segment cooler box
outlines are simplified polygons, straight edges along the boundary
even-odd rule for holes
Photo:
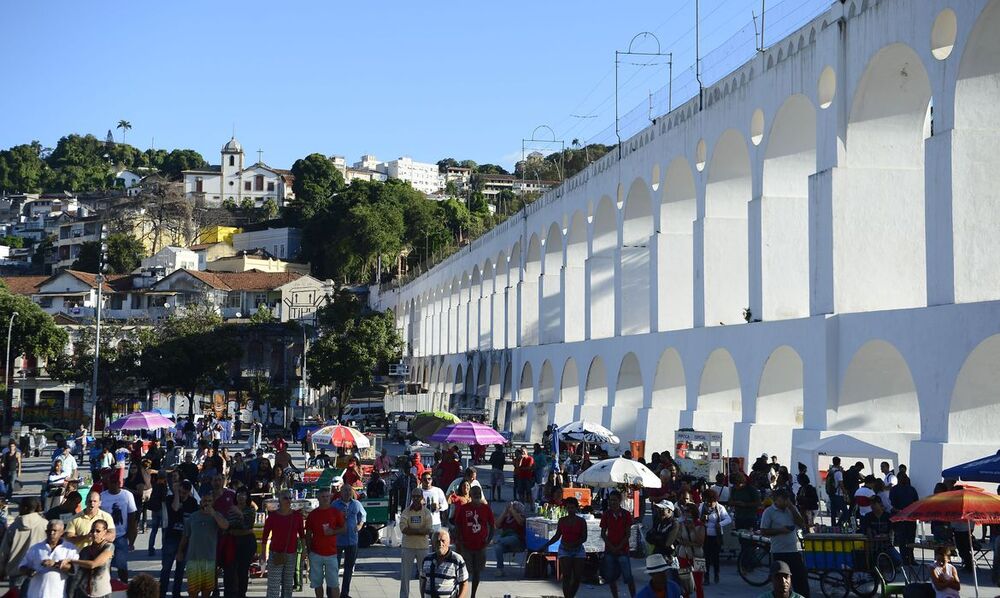
[[[810,569],[822,571],[826,570],[857,569],[867,569],[865,536],[858,534],[811,534],[804,537],[803,555],[806,566]]]
[[[561,488],[561,500],[571,497],[575,498],[578,502],[581,508],[586,507],[591,505],[591,488],[573,487]]]
[[[525,540],[526,548],[531,551],[535,551],[540,550],[545,543],[556,533],[557,521],[538,517],[531,517],[526,519],[525,526]],[[561,543],[557,541],[548,548],[548,552],[557,552]]]
[[[362,504],[367,514],[366,522],[370,524],[386,524],[389,520],[389,503],[388,499],[365,499],[360,501]]]

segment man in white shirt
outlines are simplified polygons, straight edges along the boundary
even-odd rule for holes
[[[25,576],[32,575],[26,596],[42,598],[63,598],[66,591],[66,583],[72,570],[69,560],[79,559],[79,554],[74,545],[62,540],[64,525],[60,519],[48,521],[46,529],[46,540],[30,547],[19,565],[20,573]]]
[[[108,490],[101,492],[101,509],[111,514],[115,529],[114,554],[111,564],[117,569],[119,579],[124,583],[128,583],[128,554],[136,536],[137,530],[138,511],[132,493],[122,490],[118,476],[111,474],[108,478]]]
[[[62,471],[68,474],[68,479],[77,479],[78,465],[76,458],[73,456],[69,446],[64,446],[60,455],[57,456],[55,460],[58,460],[62,462]]]
[[[432,485],[432,473],[428,470],[421,475],[420,490],[424,497],[424,502],[426,507],[431,513],[431,524],[432,532],[441,529],[441,512],[447,512],[448,506],[446,497],[443,491],[439,488]]]
[[[885,484],[886,490],[890,490],[897,483],[897,479],[896,475],[888,462],[883,461],[880,466],[881,472],[883,476],[883,481]]]

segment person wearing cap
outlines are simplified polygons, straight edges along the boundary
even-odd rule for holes
[[[679,531],[679,527],[674,516],[675,506],[671,501],[665,499],[653,504],[653,524],[645,539],[653,546],[654,553],[659,554],[669,559],[673,559],[676,541]]]
[[[773,504],[764,511],[761,517],[761,534],[770,537],[772,559],[785,562],[789,568],[793,586],[798,593],[807,598],[809,597],[809,583],[807,570],[800,552],[800,543],[796,532],[797,528],[805,528],[806,522],[796,507],[792,503],[790,493],[783,488],[774,492]]]
[[[758,598],[804,598],[801,594],[797,593],[792,587],[792,574],[791,569],[787,563],[779,560],[774,562],[771,569],[771,579],[772,585],[771,589],[758,595]]]
[[[671,567],[666,558],[661,554],[652,554],[646,557],[646,571],[649,576],[649,584],[643,588],[636,594],[636,598],[681,598],[682,594],[681,587],[667,577]]]

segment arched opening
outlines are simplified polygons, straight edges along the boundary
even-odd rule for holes
[[[549,360],[545,360],[540,371],[534,405],[534,410],[529,423],[529,439],[534,442],[540,441],[544,431],[552,421],[555,399],[555,380],[553,368]]]
[[[577,211],[572,216],[566,239],[566,263],[564,281],[565,314],[564,323],[565,342],[579,341],[585,339],[586,317],[585,305],[586,291],[587,229],[586,215],[581,211]]]
[[[659,326],[661,330],[674,330],[691,328],[693,324],[693,292],[694,278],[693,223],[696,217],[696,193],[694,177],[690,164],[683,158],[677,158],[670,163],[664,179],[664,189],[660,212],[661,245],[657,265]]]
[[[843,376],[839,395],[827,413],[828,418],[827,427],[831,431],[849,432],[877,445],[897,451],[902,462],[908,462],[910,441],[919,437],[920,425],[920,409],[916,390],[910,370],[904,358],[893,345],[883,340],[871,340],[859,348],[851,359]]]
[[[743,311],[749,304],[748,275],[749,263],[747,205],[751,198],[751,175],[749,155],[746,143],[738,131],[730,129],[723,133],[715,146],[709,167],[706,190],[704,232],[704,272],[705,326],[743,322]]]
[[[560,386],[560,402],[572,405],[577,405],[580,401],[579,374],[577,366],[573,358],[569,358],[564,366]]]
[[[521,283],[521,289],[519,294],[521,321],[521,346],[538,345],[538,317],[539,301],[538,286],[541,273],[541,245],[538,236],[533,234],[530,238],[525,258],[524,279]]]
[[[504,431],[511,432],[512,414],[512,365],[508,362],[504,368],[501,389],[500,400],[495,418],[497,423],[497,429],[503,429]]]
[[[644,388],[640,364],[635,354],[630,352],[625,355],[620,365],[617,377],[614,395],[614,404],[611,410],[611,429],[618,434],[622,442],[626,444],[629,440],[645,437],[644,430],[636,430],[636,426],[639,420],[639,412],[644,403]]]
[[[799,94],[788,98],[776,114],[768,139],[763,167],[763,192],[761,202],[761,235],[762,317],[765,321],[809,316],[809,297],[808,178],[816,170],[816,123],[815,110],[807,97]]]
[[[622,296],[628,298],[628,308],[622,310],[621,334],[641,334],[650,332],[650,281],[651,277],[650,242],[654,229],[653,224],[652,199],[649,187],[642,179],[636,179],[630,187],[624,207],[623,233],[621,255]]]
[[[470,407],[476,409],[483,409],[485,406],[485,400],[488,395],[489,389],[489,381],[487,377],[487,365],[485,360],[480,363],[477,374],[476,383],[476,393],[473,401],[470,401]]]
[[[954,241],[954,278],[956,303],[1000,299],[1000,237],[996,233],[1000,225],[1000,215],[997,211],[997,174],[1000,170],[1000,122],[1000,105],[997,101],[997,90],[1000,86],[1000,11],[1000,0],[993,0],[980,15],[966,43],[959,69],[955,92],[955,133],[951,138],[952,168],[952,202]]]
[[[742,394],[739,376],[735,363],[730,353],[725,349],[720,348],[713,351],[709,356],[702,371],[696,408],[693,419],[695,429],[699,430],[723,432],[723,450],[732,451],[732,441],[735,422],[741,421],[742,403]]]
[[[658,362],[654,380],[650,407],[654,409],[667,409],[680,411],[686,408],[687,398],[685,376],[682,362],[678,351],[674,348],[668,348],[662,354]]]
[[[583,395],[583,403],[580,409],[579,418],[597,423],[603,423],[604,408],[608,405],[608,395],[607,372],[602,358],[598,355],[592,361],[588,370]]]
[[[781,462],[787,462],[791,454],[793,430],[803,426],[804,393],[803,388],[803,363],[797,352],[792,348],[786,345],[775,349],[767,359],[759,381],[755,409],[755,423],[751,429],[749,456],[765,452],[776,454]]]
[[[491,329],[492,335],[492,348],[503,349],[508,347],[506,332],[507,328],[507,312],[508,290],[509,285],[507,259],[505,254],[502,250],[497,257],[494,269],[494,293],[492,301],[492,312],[493,312]]]
[[[527,422],[529,410],[529,406],[534,400],[534,394],[533,375],[532,368],[530,363],[524,363],[519,381],[518,396],[511,414],[512,421],[510,430],[515,437],[523,441],[527,441]]]
[[[872,58],[857,88],[847,129],[846,154],[847,177],[834,190],[833,208],[834,292],[835,310],[840,313],[914,307],[926,304],[926,276],[924,194],[924,126],[931,97],[930,82],[918,55],[906,45],[897,43],[883,48]]]
[[[454,410],[460,397],[465,394],[465,379],[462,366],[458,365],[456,368],[450,395],[448,398],[449,409]]]
[[[605,196],[600,201],[593,217],[593,235],[591,256],[588,260],[589,269],[590,306],[591,322],[590,338],[602,338],[615,336],[615,304],[616,300],[614,255],[617,244],[617,229],[616,210],[610,198]]]
[[[545,244],[544,269],[541,279],[541,310],[539,319],[540,331],[540,342],[544,344],[562,342],[563,316],[562,268],[563,258],[562,235],[558,225],[554,223],[549,227]]]
[[[947,440],[949,444],[979,444],[993,447],[996,443],[997,432],[1000,428],[1000,349],[1000,335],[994,335],[981,342],[967,357],[959,373],[952,393],[948,421],[948,433]]]

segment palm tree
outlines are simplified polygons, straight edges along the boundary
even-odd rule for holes
[[[122,140],[123,145],[125,144],[126,132],[132,128],[132,126],[129,121],[123,119],[118,122],[116,129],[122,129],[123,138],[123,142]]]

